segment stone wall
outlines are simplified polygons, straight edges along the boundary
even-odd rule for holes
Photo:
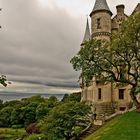
[[[111,30],[111,16],[108,12],[104,11],[99,11],[101,12],[94,13],[91,17],[91,28],[92,36],[93,38],[102,39],[110,40]],[[100,19],[100,24],[98,29],[98,21],[96,20]]]

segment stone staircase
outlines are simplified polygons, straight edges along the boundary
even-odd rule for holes
[[[97,110],[97,115],[100,116],[107,116],[105,115],[109,116],[114,113],[114,109],[112,108],[112,104],[110,103],[101,103],[97,105],[97,109],[96,112]]]
[[[89,129],[83,133],[81,135],[78,139],[74,139],[77,140],[83,140],[88,136],[90,135],[101,127],[102,126],[96,125],[91,125],[91,127],[89,127]]]
[[[104,107],[103,103],[102,106],[101,104],[99,109],[102,111],[100,112],[101,114],[103,110],[108,112],[108,113],[112,115],[104,117],[104,121],[107,122],[111,120],[115,117],[119,115],[121,115],[128,112],[134,111],[136,108],[137,107],[134,107],[128,110],[123,112],[119,112],[113,113],[111,113],[115,111],[111,109],[110,108],[109,104]],[[92,124],[93,125],[89,125],[91,126],[85,131],[81,134],[79,138],[73,140],[83,140],[88,136],[92,134],[97,130],[102,127],[102,125],[98,125]]]

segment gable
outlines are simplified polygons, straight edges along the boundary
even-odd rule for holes
[[[134,10],[131,15],[132,15],[136,14],[140,12],[140,3],[138,3],[138,4]]]

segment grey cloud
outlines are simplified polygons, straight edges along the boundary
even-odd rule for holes
[[[77,86],[77,82],[79,73],[75,72],[72,68],[72,66],[69,61],[79,50],[82,39],[84,32],[85,24],[86,20],[85,19],[85,15],[73,16],[69,13],[67,9],[61,8],[54,4],[52,8],[41,9],[38,5],[36,0],[1,0],[0,5],[3,9],[0,15],[0,24],[2,25],[2,29],[0,32],[0,74],[5,74],[9,80],[17,81],[21,82],[34,83],[53,86],[67,86],[71,87],[73,86]],[[140,0],[131,1],[133,0],[117,0],[113,1],[111,0],[107,0],[111,10],[115,13],[115,6],[122,3],[126,4],[126,13],[130,14]],[[84,6],[89,8],[89,14],[93,7],[95,1],[91,0],[78,0],[79,4],[78,6],[81,6],[81,10]],[[76,1],[72,0],[73,4]]]
[[[29,0],[28,2],[24,0],[15,0],[11,1],[7,0],[2,1],[3,10],[1,14],[1,21],[3,28],[0,34],[1,41],[0,54],[0,73],[7,75],[9,80],[15,80],[29,82],[34,82],[53,85],[63,85],[72,86],[77,85],[78,74],[74,72],[71,65],[69,61],[78,50],[81,39],[81,32],[82,26],[79,26],[79,22],[80,18],[76,18],[71,16],[65,9],[61,9],[55,6],[55,9],[49,9],[43,10],[38,7],[34,0]]]

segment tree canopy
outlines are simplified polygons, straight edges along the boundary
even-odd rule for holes
[[[85,43],[84,47],[82,47],[78,54],[71,59],[71,64],[72,62],[73,67],[76,71],[81,70],[82,70],[81,76],[84,81],[84,83],[89,83],[92,79],[94,76],[98,80],[105,83],[111,82],[117,85],[125,86],[128,85],[131,87],[130,94],[135,104],[138,108],[140,108],[140,104],[137,99],[136,96],[140,91],[140,14],[137,14],[137,15],[129,17],[127,21],[125,21],[122,25],[121,30],[112,36],[111,42],[108,42],[104,40],[99,40],[91,39],[90,41],[86,42]]]
[[[76,136],[74,137],[78,136],[83,129],[88,126],[89,122],[89,118],[88,116],[90,112],[90,108],[89,106],[84,104],[84,103],[69,101],[71,102],[69,102],[62,104],[59,105],[55,107],[50,111],[49,116],[44,119],[41,123],[42,123],[41,126],[43,131],[47,136],[48,140],[69,140],[73,137]]]
[[[69,94],[65,94],[62,100],[60,101],[64,102],[75,101],[80,102],[81,100],[81,92],[74,92],[76,93]]]

